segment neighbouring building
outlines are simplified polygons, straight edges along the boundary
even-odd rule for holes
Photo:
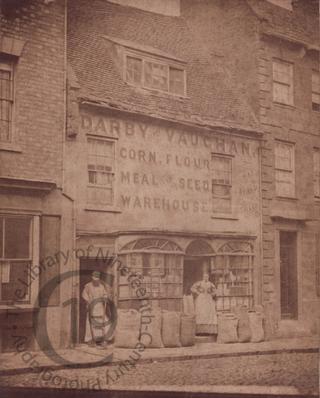
[[[208,36],[212,50],[223,50],[226,63],[234,76],[241,82],[243,90],[247,90],[252,105],[259,118],[264,135],[261,151],[262,224],[263,232],[262,247],[261,286],[262,303],[270,303],[277,321],[279,336],[296,336],[319,332],[320,272],[319,239],[320,228],[319,207],[320,86],[319,79],[319,0],[305,1],[301,0],[285,1],[250,0],[246,1],[230,0],[223,8],[217,0],[206,7],[205,18],[211,21],[211,32]],[[203,31],[207,25],[202,23]]]
[[[320,203],[319,199],[320,135],[320,100],[319,55],[320,48],[319,31],[319,1],[293,0],[289,8],[260,1],[249,1],[249,5],[259,20],[259,29],[257,55],[259,86],[260,121],[265,134],[265,139],[262,151],[262,196],[263,218],[263,294],[264,300],[273,302],[279,323],[279,336],[293,336],[320,331],[319,315],[320,295]]]
[[[68,126],[66,148],[66,187],[68,195],[75,198],[77,247],[80,276],[78,282],[79,297],[88,277],[84,270],[99,269],[113,276],[113,295],[119,308],[139,308],[140,300],[126,275],[121,275],[111,260],[115,256],[132,270],[143,275],[143,285],[153,304],[165,309],[182,310],[183,294],[190,294],[190,286],[202,278],[203,269],[208,271],[218,290],[217,311],[229,310],[233,305],[242,304],[252,307],[262,302],[261,291],[262,278],[261,245],[262,227],[260,191],[260,149],[262,137],[257,116],[240,84],[228,70],[223,52],[207,47],[207,36],[193,20],[197,17],[202,23],[211,24],[204,17],[203,3],[190,1],[135,2],[136,7],[126,1],[70,0],[68,11]],[[79,342],[83,341],[85,314],[84,302],[79,299]],[[109,262],[99,256],[99,252],[110,258]]]
[[[62,305],[70,296],[70,289],[61,289],[57,280],[50,294],[46,283],[67,269],[68,264],[62,262],[61,252],[66,253],[72,251],[73,237],[72,201],[62,192],[63,178],[63,154],[65,127],[65,1],[27,0],[2,0],[0,11],[0,268],[0,331],[1,351],[14,350],[18,338],[24,345],[25,349],[44,348],[49,338],[53,346],[67,345],[70,339],[70,321],[67,330],[62,327],[69,318],[70,308]],[[39,314],[47,328],[47,337],[41,332],[38,336],[39,324],[36,319]]]

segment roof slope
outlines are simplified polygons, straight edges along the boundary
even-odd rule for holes
[[[233,80],[231,74],[227,73],[222,58],[211,53],[204,44],[206,38],[196,37],[190,31],[186,19],[182,17],[171,17],[110,3],[105,0],[69,0],[68,43],[69,41],[68,58],[80,84],[80,96],[84,99],[111,104],[119,108],[163,118],[197,124],[236,128],[255,131],[259,129],[258,122],[251,108],[243,99],[243,95]],[[166,94],[137,89],[125,83],[104,36],[116,38],[121,42],[127,41],[154,48],[161,52],[186,61],[187,79],[187,98],[179,98]]]
[[[288,10],[275,5],[265,0],[246,0],[258,18],[264,22],[267,30],[280,34],[290,39],[306,43],[312,45],[319,46],[319,5],[318,0],[299,0],[296,6],[294,6],[293,11]]]

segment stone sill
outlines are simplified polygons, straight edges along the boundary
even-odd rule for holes
[[[122,213],[122,210],[120,208],[114,207],[99,207],[87,205],[85,208],[86,211],[102,212],[113,213]]]
[[[6,151],[20,153],[22,152],[22,150],[20,146],[16,144],[3,142],[0,142],[0,151]]]

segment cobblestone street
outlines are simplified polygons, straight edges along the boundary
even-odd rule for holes
[[[318,390],[318,367],[319,361],[318,354],[308,353],[284,353],[286,354],[262,355],[207,359],[198,359],[178,361],[167,361],[142,364],[137,363],[135,367],[129,366],[120,371],[118,366],[111,366],[87,369],[68,369],[56,371],[49,370],[38,374],[27,374],[15,376],[5,376],[0,379],[0,386],[16,386],[35,387],[44,386],[50,388],[76,388],[103,389],[121,387],[152,386],[184,386],[227,385],[294,386],[303,394],[316,394]]]

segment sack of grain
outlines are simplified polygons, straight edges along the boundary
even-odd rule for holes
[[[248,308],[244,306],[240,305],[233,308],[232,311],[238,319],[237,333],[239,342],[249,342],[251,339],[251,335],[250,322],[248,314]]]
[[[193,346],[195,343],[196,323],[195,319],[195,315],[183,314],[181,316],[180,337],[180,341],[182,346]]]
[[[162,340],[165,347],[181,347],[180,338],[180,313],[171,311],[162,311]]]
[[[263,318],[263,313],[251,311],[248,313],[249,317],[251,333],[251,342],[260,342],[264,340]]]
[[[238,340],[237,331],[238,319],[234,314],[230,313],[221,313],[223,314],[218,314],[218,331],[217,342],[220,343],[230,343],[237,342]]]
[[[160,308],[153,308],[149,307],[149,308],[142,312],[141,315],[140,338],[141,343],[146,347],[151,348],[163,348],[164,346],[162,340],[161,334],[162,324],[162,314]]]
[[[117,310],[117,323],[115,335],[115,346],[125,348],[134,348],[139,341],[140,329],[140,321],[141,317],[139,311],[132,309],[127,310]]]

